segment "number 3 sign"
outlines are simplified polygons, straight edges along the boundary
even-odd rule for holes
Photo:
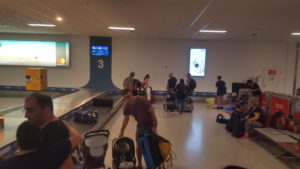
[[[98,67],[99,69],[103,69],[104,67],[104,61],[101,59],[99,59],[98,62]]]

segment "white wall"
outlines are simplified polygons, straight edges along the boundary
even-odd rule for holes
[[[43,35],[21,34],[0,34],[0,39],[11,40],[31,40],[54,41],[64,41],[71,42],[71,68],[48,68],[48,86],[55,87],[80,87],[85,85],[89,79],[89,36],[76,36],[54,35]],[[25,85],[25,67],[10,67],[0,66],[0,85],[4,85],[23,86]]]
[[[264,43],[241,41],[202,41],[180,40],[162,40],[140,39],[133,39],[113,38],[113,57],[112,74],[114,83],[119,87],[122,87],[122,81],[128,75],[130,71],[135,71],[137,78],[142,80],[145,74],[149,73],[151,76],[151,85],[156,90],[164,90],[169,72],[173,72],[177,78],[186,78],[185,75],[188,71],[189,53],[189,48],[207,48],[206,77],[196,78],[197,83],[197,87],[196,91],[215,91],[215,83],[217,75],[222,75],[227,84],[229,91],[231,91],[231,82],[240,82],[249,78],[257,76],[262,74],[264,68],[277,67],[282,69],[282,78],[279,91],[275,92],[291,93],[293,68],[294,54],[293,45],[282,43]]]
[[[206,76],[202,78],[195,78],[197,82],[197,87],[196,91],[215,91],[215,83],[217,75],[222,75],[227,84],[230,93],[232,82],[240,82],[249,78],[262,74],[264,68],[273,67],[279,67],[282,71],[282,79],[280,83],[280,88],[277,92],[292,94],[292,87],[295,59],[295,48],[296,44],[278,43],[249,42],[245,41],[208,41],[186,40],[165,40],[143,39],[113,38],[112,63],[112,80],[116,86],[122,88],[122,81],[128,75],[130,71],[135,71],[137,78],[142,80],[145,74],[149,73],[151,76],[151,85],[156,90],[164,90],[169,72],[173,72],[177,78],[185,78],[188,71],[189,59],[189,48],[194,48],[199,47],[207,49],[207,53]],[[60,87],[82,87],[89,81],[89,36],[43,35],[17,34],[0,34],[0,39],[31,40],[64,41],[71,41],[71,68],[64,69],[60,68],[48,68],[48,85]],[[24,85],[24,67],[8,67],[0,66],[0,85]],[[300,86],[300,79],[299,77],[297,86]]]

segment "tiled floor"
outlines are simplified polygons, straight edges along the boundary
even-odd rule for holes
[[[272,154],[251,140],[245,140],[233,138],[230,134],[225,131],[224,126],[215,122],[215,118],[218,113],[222,112],[222,110],[215,110],[207,109],[205,104],[199,103],[194,103],[194,109],[193,113],[189,113],[179,114],[175,112],[164,112],[162,108],[162,104],[156,104],[154,105],[159,124],[158,129],[159,134],[165,137],[171,141],[173,145],[173,151],[176,153],[177,157],[173,164],[175,169],[220,169],[227,165],[237,165],[252,169],[285,169],[289,168]],[[116,116],[105,127],[111,131],[110,138],[109,147],[106,158],[105,163],[107,167],[111,166],[112,157],[111,148],[111,141],[118,136],[122,122],[122,109],[120,109]],[[135,122],[133,118],[131,118],[124,135],[134,138],[135,128]]]

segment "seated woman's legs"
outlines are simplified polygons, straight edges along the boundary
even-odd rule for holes
[[[246,120],[244,125],[245,133],[243,137],[241,138],[248,138],[249,136],[249,132],[251,128],[257,127],[261,127],[263,126],[260,122],[252,120]]]

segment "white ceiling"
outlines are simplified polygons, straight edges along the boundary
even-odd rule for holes
[[[300,0],[0,0],[0,33],[6,32],[17,33],[69,34],[78,35],[89,35],[121,37],[165,39],[186,39],[209,40],[251,40],[284,42],[287,41],[297,41],[300,37],[293,37],[289,34],[293,32],[300,32]],[[128,26],[135,27],[137,31],[128,31],[130,32],[108,30],[107,26]],[[199,33],[199,29],[223,29],[229,31],[225,34],[215,34]],[[27,25],[29,23],[52,23],[58,25],[53,28],[45,28],[31,27]],[[60,24],[55,18],[60,15],[64,20]]]

